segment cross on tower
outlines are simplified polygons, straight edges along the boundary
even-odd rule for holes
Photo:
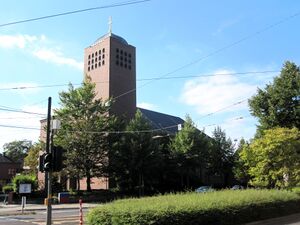
[[[110,15],[109,19],[109,23],[108,21],[109,28],[108,32],[111,36],[112,32],[112,18]]]

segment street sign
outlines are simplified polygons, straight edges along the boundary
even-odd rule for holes
[[[20,184],[19,187],[19,193],[22,194],[31,193],[31,184]]]

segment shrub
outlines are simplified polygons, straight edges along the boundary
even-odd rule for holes
[[[240,224],[248,222],[272,217],[300,211],[300,196],[294,193],[288,191],[270,190],[240,190],[236,191],[230,190],[200,194],[198,193],[172,194],[161,196],[136,199],[119,200],[91,210],[88,215],[88,223],[91,225],[101,224],[102,225],[144,225],[150,224],[161,225],[188,225],[199,224],[204,225],[208,224],[229,225]]]
[[[31,184],[32,191],[36,190],[38,186],[37,177],[35,175],[29,174],[19,174],[15,176],[12,181],[13,185],[13,188],[15,192],[18,192],[19,190],[19,185],[27,183],[27,184]]]
[[[12,192],[14,189],[13,190],[13,185],[11,184],[9,184],[4,186],[3,185],[2,190],[5,194],[6,193]]]

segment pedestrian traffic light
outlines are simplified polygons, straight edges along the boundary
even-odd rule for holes
[[[44,171],[47,171],[48,172],[52,170],[52,154],[50,153],[46,153],[44,157]]]
[[[58,172],[62,170],[63,163],[62,165],[63,157],[63,148],[60,146],[53,146],[52,153],[53,153],[52,162],[53,167],[52,170],[54,172]]]

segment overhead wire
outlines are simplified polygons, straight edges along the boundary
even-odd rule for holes
[[[181,70],[191,66],[201,61],[217,54],[221,52],[237,45],[247,40],[263,33],[277,26],[294,18],[300,15],[300,12],[297,12],[276,22],[246,36],[240,39],[222,47],[216,50],[211,52],[204,56],[191,62],[186,64],[171,71],[166,73],[159,77],[160,78],[166,77]],[[137,90],[138,89],[150,84],[151,83],[155,81],[153,80],[150,81],[136,88],[134,88],[123,93],[118,96],[114,98],[117,99],[123,96],[131,93]]]
[[[55,14],[44,16],[33,18],[27,19],[11,22],[0,24],[0,28],[3,27],[24,23],[30,22],[47,19],[57,17],[80,13],[90,11],[117,7],[136,4],[147,2],[152,0],[139,0],[137,1],[129,1],[121,2],[113,4],[100,6],[83,9],[82,9],[71,11]]]
[[[272,73],[276,73],[281,72],[278,70],[268,70],[264,71],[256,71],[240,72],[224,73],[208,74],[190,75],[182,76],[162,77],[157,77],[147,78],[137,79],[136,81],[140,82],[141,81],[161,80],[177,79],[194,78],[208,77],[221,76],[222,76],[249,75],[253,75],[253,74],[257,75],[264,74]],[[4,88],[0,88],[0,91],[13,90],[22,90],[26,89],[43,88],[60,87],[67,86],[70,84],[75,85],[73,86],[82,85],[82,83],[76,83],[72,84],[73,83],[69,83],[67,84],[53,84],[45,85],[25,86],[16,87]],[[92,82],[95,83],[107,83],[110,81],[100,81],[98,82]]]

